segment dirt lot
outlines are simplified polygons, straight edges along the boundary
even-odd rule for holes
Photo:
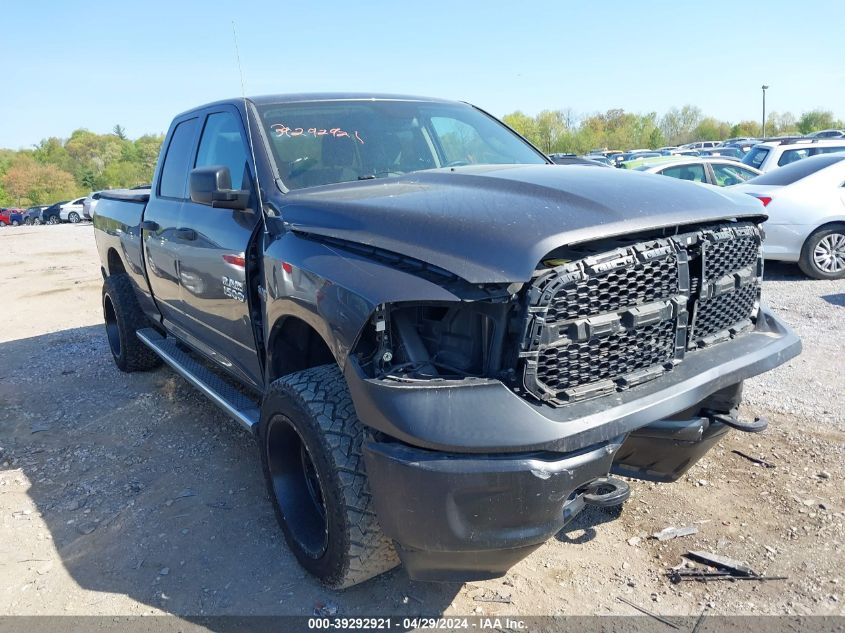
[[[772,427],[761,435],[732,434],[677,485],[632,484],[633,494],[619,517],[591,510],[511,571],[505,579],[467,584],[428,584],[409,581],[401,569],[343,593],[326,591],[301,571],[284,545],[265,491],[253,440],[167,368],[128,376],[116,370],[109,355],[100,316],[100,278],[91,225],[0,228],[4,322],[0,332],[0,614],[309,614],[319,605],[335,606],[340,614],[634,614],[617,596],[667,614],[845,614],[845,493],[845,392],[845,282],[810,282],[790,266],[768,266],[765,292],[769,302],[803,337],[806,352],[788,365],[747,385],[747,415],[769,415]],[[689,549],[704,549],[741,559],[763,574],[789,576],[786,581],[670,585],[664,574]],[[695,526],[698,534],[660,543],[646,536],[668,526]],[[773,463],[768,470],[732,453],[733,448]],[[511,597],[510,604],[474,600],[497,595]]]

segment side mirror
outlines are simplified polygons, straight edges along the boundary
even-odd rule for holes
[[[216,208],[224,208],[248,211],[249,197],[249,192],[245,190],[232,190],[231,185],[231,175],[228,167],[219,165],[194,168],[190,173],[190,197],[193,202],[210,206]]]

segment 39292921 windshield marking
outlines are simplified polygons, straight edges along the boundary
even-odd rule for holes
[[[314,137],[327,136],[332,136],[336,138],[348,138],[353,139],[362,144],[364,143],[357,130],[350,133],[342,129],[337,127],[329,129],[313,127],[307,128],[298,127],[293,128],[281,123],[271,124],[270,128],[276,133],[277,138],[287,137],[291,138],[310,135]]]

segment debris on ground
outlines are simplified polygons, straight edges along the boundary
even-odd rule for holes
[[[689,551],[685,556],[690,559],[731,573],[740,576],[759,576],[756,572],[747,565],[741,562],[722,555],[712,553],[704,551]]]
[[[708,572],[701,570],[677,570],[673,569],[667,572],[667,576],[674,585],[684,581],[695,581],[699,582],[716,581],[736,581],[740,580],[761,581],[788,580],[787,576],[753,576],[739,575],[726,571]]]
[[[754,457],[743,452],[735,449],[731,452],[751,462],[769,469],[776,468],[776,465],[759,458]]]
[[[652,534],[651,537],[660,541],[666,541],[681,537],[693,535],[699,532],[698,528],[690,526],[686,527],[675,527],[673,526],[665,528],[659,532]]]
[[[512,604],[511,593],[505,594],[489,589],[485,589],[484,592],[473,597],[473,600],[477,602],[492,602],[506,604]]]
[[[618,600],[630,606],[640,612],[675,629],[681,628],[676,624],[661,616],[651,611],[632,602],[621,596],[617,596]]]

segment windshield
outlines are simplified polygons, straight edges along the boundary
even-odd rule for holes
[[[460,104],[405,101],[328,101],[268,105],[258,109],[269,137],[281,180],[290,189],[392,176],[428,169],[487,164],[543,164],[547,162],[542,155],[509,129],[491,117],[468,105]]]

